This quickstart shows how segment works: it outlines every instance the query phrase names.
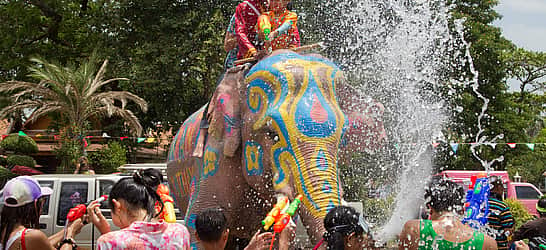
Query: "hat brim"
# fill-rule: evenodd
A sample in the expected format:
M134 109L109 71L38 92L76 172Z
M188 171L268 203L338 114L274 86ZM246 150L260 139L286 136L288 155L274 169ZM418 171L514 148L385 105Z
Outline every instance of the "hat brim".
M53 190L51 188L47 187L40 187L41 189L41 196L48 196L52 194L53 192Z

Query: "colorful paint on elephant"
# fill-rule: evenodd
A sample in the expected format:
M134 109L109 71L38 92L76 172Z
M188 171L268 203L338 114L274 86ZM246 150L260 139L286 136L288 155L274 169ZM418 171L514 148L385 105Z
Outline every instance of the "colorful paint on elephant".
M182 125L175 136L172 142L177 142L171 144L168 157L168 161L176 160L181 161L188 157L186 154L191 154L196 141L196 137L192 136L197 132L197 138L200 136L200 131L199 127L206 105L200 109L196 112L191 115Z
M243 156L244 158L244 164L246 172L248 176L255 176L262 175L263 171L263 165L262 161L263 157L263 153L262 146L255 142L251 141L247 141L245 144Z
M218 169L219 163L219 157L218 150L210 146L207 146L205 150L203 162L203 174L202 178L204 179L208 178L216 173Z
M329 207L340 204L340 183L337 177L337 150L340 145L342 137L348 125L348 121L337 103L335 91L335 79L341 78L341 72L337 66L329 61L315 57L309 57L291 53L267 58L263 60L249 71L246 78L247 88L247 104L250 111L258 116L251 128L256 131L266 126L271 127L279 136L271 148L270 157L273 173L273 184L276 191L289 184L292 175L297 192L304 195L303 203L315 217L324 217Z

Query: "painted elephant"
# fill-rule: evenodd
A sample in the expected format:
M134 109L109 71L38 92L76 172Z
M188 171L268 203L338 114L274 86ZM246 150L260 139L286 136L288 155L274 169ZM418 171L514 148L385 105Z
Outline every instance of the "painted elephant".
M261 226L260 222L272 206L276 193L282 193L292 200L298 193L304 196L299 213L312 241L317 242L324 232L322 221L329 208L341 204L341 184L338 174L337 164L339 159L338 150L342 145L349 144L362 135L361 128L367 129L366 135L369 141L380 142L385 136L380 114L370 118L371 111L362 112L357 109L376 110L381 113L381 105L373 102L357 104L350 97L355 94L349 87L342 87L344 79L342 71L332 62L318 55L302 55L287 51L277 51L249 69L244 66L230 69L216 90L208 106L203 107L185 121L176 135L169 151L167 172L171 190L180 208L186 211L185 222L192 233L196 214L207 207L222 207L228 219L231 236L247 239ZM205 138L202 157L193 157L198 138ZM200 121L208 118L209 130L200 129ZM373 144L362 144L371 148ZM193 248L199 246L193 242Z

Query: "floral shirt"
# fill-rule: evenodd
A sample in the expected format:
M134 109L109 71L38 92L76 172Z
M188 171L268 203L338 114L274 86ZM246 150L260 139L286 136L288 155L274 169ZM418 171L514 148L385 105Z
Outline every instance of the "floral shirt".
M190 244L189 242L190 236L186 227L180 224L163 222L145 222L139 221L133 223L127 228L116 231L110 232L101 236L98 240L97 244L98 250L105 249L132 249L136 250L147 249L153 250L166 249L177 249L190 250Z

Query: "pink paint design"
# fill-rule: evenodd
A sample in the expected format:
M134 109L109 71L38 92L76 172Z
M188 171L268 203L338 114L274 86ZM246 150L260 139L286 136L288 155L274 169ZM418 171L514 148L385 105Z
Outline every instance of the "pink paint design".
M310 113L310 116L313 121L317 123L323 123L327 121L328 119L328 114L318 99L316 95L317 94L313 94L313 102Z

